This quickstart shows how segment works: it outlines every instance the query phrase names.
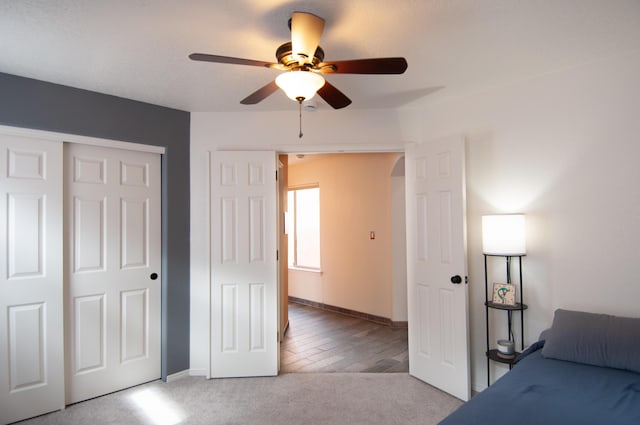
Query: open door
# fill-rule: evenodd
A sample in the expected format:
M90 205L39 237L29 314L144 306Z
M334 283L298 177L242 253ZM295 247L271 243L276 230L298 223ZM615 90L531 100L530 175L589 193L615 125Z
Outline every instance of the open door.
M407 249L407 264L410 374L465 401L470 398L468 311L466 276L466 258L464 150L464 141L461 136L413 146L406 151Z
M254 151L232 152L211 152L210 162L211 260L211 355L209 376L216 378L254 376L275 376L278 371L278 347L277 331L278 327L277 232L276 225L277 197L276 168L277 158L275 152Z

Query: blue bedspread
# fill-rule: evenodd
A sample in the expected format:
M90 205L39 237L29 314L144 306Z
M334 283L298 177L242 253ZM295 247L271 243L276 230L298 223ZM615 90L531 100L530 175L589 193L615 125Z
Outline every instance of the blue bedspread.
M632 372L551 359L543 358L539 349L524 358L510 371L489 387L442 421L439 425L471 425L475 424L518 425L556 425L640 425L640 374Z

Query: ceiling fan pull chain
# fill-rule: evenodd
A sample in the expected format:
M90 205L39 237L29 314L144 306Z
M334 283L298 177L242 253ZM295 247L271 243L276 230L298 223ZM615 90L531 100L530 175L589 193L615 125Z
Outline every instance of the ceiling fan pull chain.
M302 103L304 99L300 98L298 99L299 105L299 138L301 138L303 137L302 128Z

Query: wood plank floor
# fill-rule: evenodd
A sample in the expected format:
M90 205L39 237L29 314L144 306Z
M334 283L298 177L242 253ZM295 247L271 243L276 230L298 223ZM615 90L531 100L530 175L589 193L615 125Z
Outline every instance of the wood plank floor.
M281 373L304 372L408 372L408 348L406 328L395 328L297 303L289 302L289 328L281 345Z

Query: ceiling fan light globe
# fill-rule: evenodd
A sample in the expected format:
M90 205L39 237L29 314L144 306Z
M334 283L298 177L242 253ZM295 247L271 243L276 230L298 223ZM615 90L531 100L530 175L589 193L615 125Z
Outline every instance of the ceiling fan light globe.
M276 79L276 83L285 93L292 100L297 101L301 98L304 100L308 100L314 97L317 91L325 84L325 80L321 75L308 71L299 70L301 71L291 71L280 74Z

